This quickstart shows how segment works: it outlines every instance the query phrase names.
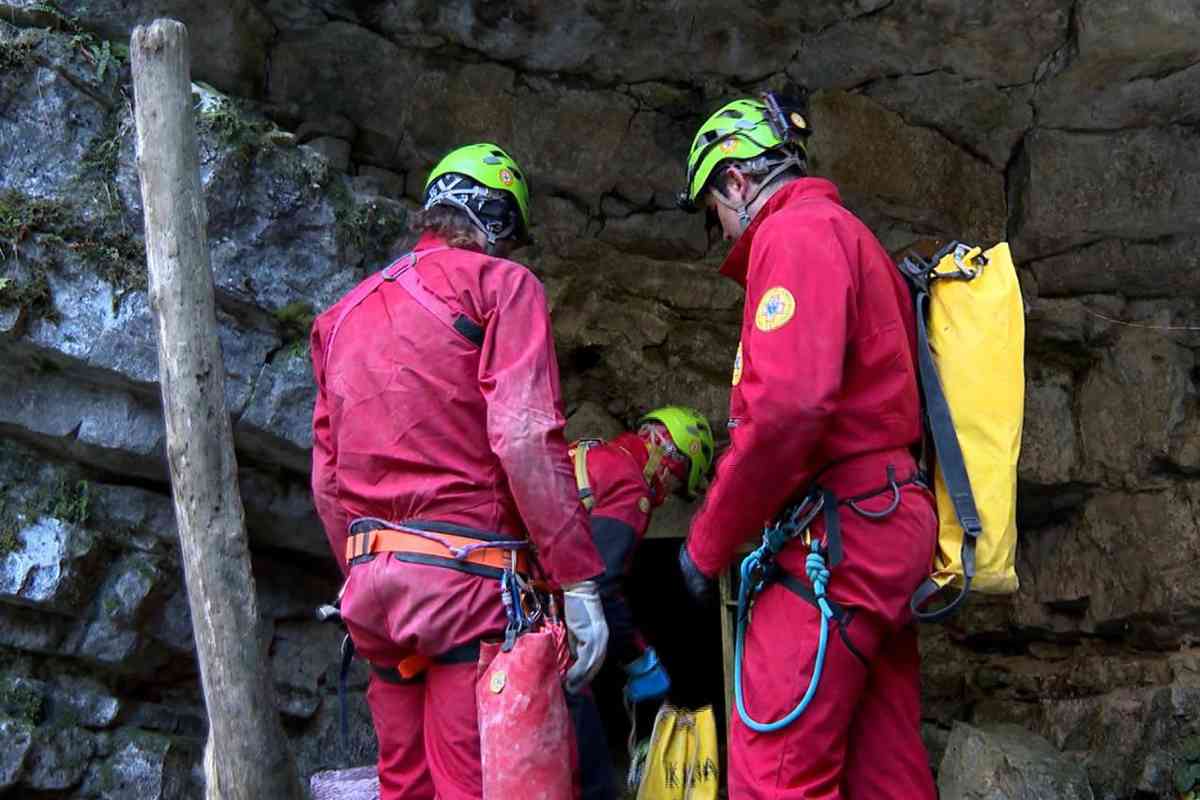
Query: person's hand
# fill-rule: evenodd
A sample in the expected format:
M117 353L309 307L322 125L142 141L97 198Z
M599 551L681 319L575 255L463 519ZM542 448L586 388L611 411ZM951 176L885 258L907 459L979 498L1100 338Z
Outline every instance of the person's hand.
M566 688L568 692L577 693L593 679L603 664L608 640L608 628L597 586L592 580L564 587L564 617L568 633L575 643L576 659L566 674Z
M692 560L685 541L679 552L679 564L686 588L691 596L702 605L710 605L715 597L714 580L701 571Z
M623 667L628 677L624 692L626 701L632 704L664 697L670 689L670 679L655 650L651 646L640 657Z

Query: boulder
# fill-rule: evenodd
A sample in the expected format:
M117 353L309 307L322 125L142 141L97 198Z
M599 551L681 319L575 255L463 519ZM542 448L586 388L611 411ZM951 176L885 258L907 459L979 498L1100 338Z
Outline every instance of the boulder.
M1082 767L1060 753L1047 741L1017 727L1001 727L983 730L958 722L952 730L939 771L938 788L942 800L1043 800L1048 797L1063 800L1092 800L1094 794Z

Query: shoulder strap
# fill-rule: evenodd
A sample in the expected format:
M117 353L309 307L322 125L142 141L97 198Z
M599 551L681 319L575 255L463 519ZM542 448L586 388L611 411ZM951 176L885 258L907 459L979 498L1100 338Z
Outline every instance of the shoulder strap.
M324 366L327 367L329 357L338 332L344 321L355 308L386 281L394 281L430 314L477 347L482 347L484 331L480 326L464 314L454 314L449 306L426 288L413 268L422 257L449 249L448 247L437 247L425 250L411 252L401 257L384 269L359 285L348 297L344 307L336 320L328 340L324 346Z
M573 447L571 452L574 465L574 469L578 490L579 499L584 508L590 512L594 506L595 500L594 494L590 486L590 480L587 469L587 452L596 442L585 440L579 442Z
M925 581L914 594L910 602L914 615L922 621L935 621L945 618L961 604L969 592L975 571L975 555L976 541L983 531L958 438L929 343L926 316L930 299L929 291L923 287L914 287L918 348L918 362L928 424L937 460L958 520L963 530L962 559L964 574L963 585L957 597L948 605L931 612L921 612L917 608L941 588L932 580Z
M399 266L398 271L389 274L399 263L394 264L386 269L383 274L384 280L393 280L432 316L476 347L483 347L484 330L480 326L464 314L454 312L446 302L427 289L414 268L418 258L412 258L411 262ZM437 250L430 250L421 252L422 257Z

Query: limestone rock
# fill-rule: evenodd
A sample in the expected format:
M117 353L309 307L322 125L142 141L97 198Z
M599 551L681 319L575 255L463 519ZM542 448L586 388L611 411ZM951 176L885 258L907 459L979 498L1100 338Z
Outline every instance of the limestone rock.
M101 37L127 43L135 26L149 23L160 16L175 19L188 26L193 72L197 78L242 96L256 96L260 91L265 75L268 45L274 33L274 26L256 4L247 0L197 2L193 0L65 0L58 4L62 11L74 18L85 28L96 31Z
M81 781L96 750L95 736L83 729L74 727L40 727L34 731L32 747L26 762L26 776L23 782L31 788L42 790L63 790L73 787Z
M1033 123L1033 88L1029 86L1000 87L990 81L965 78L947 72L939 72L882 79L871 84L864 90L867 95L909 122L936 129L951 141L984 158L994 167L1003 169L1013 155L1016 146Z
M608 441L614 438L625 430L621 423L596 403L590 401L586 401L568 415L565 433L567 440L572 441L582 438L596 438Z
M351 145L348 141L330 136L321 136L311 140L304 145L322 155L328 162L331 169L343 173L349 170L350 164Z
M345 770L329 770L315 773L311 776L310 787L314 800L379 800L379 782L376 767L360 767Z
M0 139L0 190L16 190L35 198L51 198L61 195L67 186L83 178L95 158L94 149L106 127L110 105L114 100L115 68L102 83L95 79L95 68L86 62L81 52L68 44L68 38L40 32L19 31L8 23L8 17L0 12L0 48L15 55L0 73L0 127L5 133Z
M90 531L51 517L43 517L15 532L18 545L0 558L0 600L31 605L40 608L71 614L82 614L86 596L90 589L91 569L95 553L96 538Z
M307 622L285 622L277 625L271 648L271 664L279 707L282 712L294 717L311 718L321 704L323 692L327 689L336 689L340 644L345 632L333 624L311 621ZM335 703L337 699L330 694L330 702Z
M1172 433L1185 419L1185 402L1192 385L1191 373L1195 363L1193 353L1152 330L1137 328L1123 328L1081 385L1079 392L1080 439L1083 452L1092 474L1110 484L1134 483L1144 476L1155 462L1169 459Z
M116 718L121 708L121 701L102 684L93 678L63 675L56 677L50 692L52 714L68 713L84 727L96 729L109 727Z
M173 800L197 796L192 785L192 772L200 755L198 746L189 747L179 740L131 728L125 728L117 733L111 746L112 754L90 771L82 789L83 796L119 800Z
M1195 737L1200 734L1200 690L1176 686L1118 689L1099 696L1059 700L1048 705L1044 732L1056 746L1076 754L1101 797L1147 796L1170 797L1175 788L1172 784L1175 770L1200 757L1194 750Z
M927 128L906 125L903 119L868 97L832 91L813 97L814 132L811 141L813 171L834 181L847 204L873 226L878 220L899 219L930 233L939 233L963 240L994 241L1002 237L1006 215L1003 175ZM890 168L882 171L877 167L886 162ZM859 131L858 135L846 135L845 131Z
M4 747L0 749L0 791L8 789L16 784L21 777L32 742L32 726L27 722L7 717L0 717L0 741L4 741Z
M1023 161L1017 170L1013 192L1014 225L1013 252L1019 262L1105 239L1122 238L1145 240L1196 232L1195 222L1200 210L1200 135L1185 127L1135 129L1108 133L1078 133L1036 128L1026 139Z
M1200 99L1200 72L1196 68L1200 63L1200 10L1186 0L1170 0L1102 2L1086 0L1077 7L1078 31L1077 51L1064 71L1038 87L1037 102L1040 123L1051 127L1108 129L1140 127L1192 122L1200 118L1197 103Z
M1200 237L1178 236L1151 242L1143 242L1108 239L1035 262L1031 267L1036 275L1039 295L1047 297L1103 293L1115 293L1130 297L1167 297L1194 296L1200 293L1200 277L1195 270L1178 269L1178 265L1188 263L1200 246Z
M1024 425L1019 470L1021 480L1047 485L1066 483L1072 480L1077 464L1076 424L1073 409L1073 382L1070 374L1060 370L1045 369L1029 376L1026 394Z
M1064 800L1092 800L1094 795L1082 768L1061 755L1049 743L1018 728L977 729L963 723L954 725L939 773L938 785L940 796L946 800L990 800L995 797L1013 800L1041 800L1052 797Z

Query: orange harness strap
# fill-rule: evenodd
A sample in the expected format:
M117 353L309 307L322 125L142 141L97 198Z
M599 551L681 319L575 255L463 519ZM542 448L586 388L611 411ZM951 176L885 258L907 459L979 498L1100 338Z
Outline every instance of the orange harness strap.
M346 562L361 556L384 552L408 553L433 556L503 570L513 568L511 550L484 547L473 550L463 558L457 559L450 553L447 546L457 548L480 545L481 541L477 539L438 532L437 537L445 541L446 545L414 534L388 529L379 529L351 535L346 542ZM530 574L528 555L523 552L516 552L516 572L526 575Z

